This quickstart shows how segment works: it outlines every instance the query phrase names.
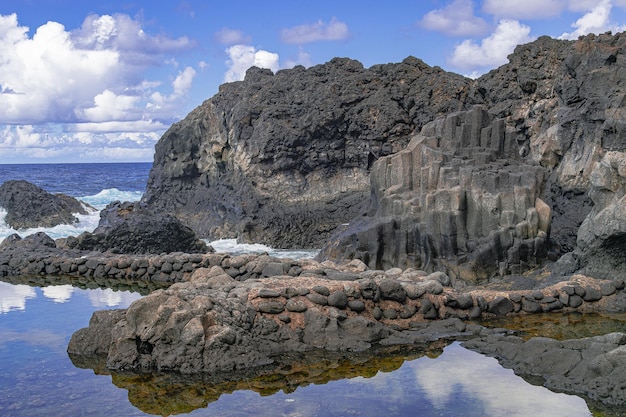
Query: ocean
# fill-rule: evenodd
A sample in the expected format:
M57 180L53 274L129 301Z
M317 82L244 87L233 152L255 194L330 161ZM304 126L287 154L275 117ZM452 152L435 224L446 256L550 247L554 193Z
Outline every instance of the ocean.
M0 184L10 180L25 180L34 184L51 193L61 193L74 197L95 208L87 215L75 215L80 220L72 225L62 225L51 228L42 228L15 230L8 227L4 221L5 211L0 208L0 242L10 234L17 233L23 237L30 234L41 231L45 232L54 239L70 236L76 236L85 231L93 231L99 222L99 211L114 201L139 201L145 191L151 163L107 163L93 164L73 163L71 164L22 164L0 165Z
M10 180L25 180L34 184L51 193L61 193L74 197L96 209L85 215L76 214L78 222L71 225L61 225L51 228L41 228L14 230L4 222L5 211L0 207L0 242L13 233L17 233L23 237L36 232L44 232L54 239L70 236L76 236L85 231L92 232L97 226L100 218L98 212L114 201L139 201L145 191L150 170L152 163L101 163L97 164L66 163L62 164L16 164L0 165L0 184ZM318 252L317 250L283 250L256 243L241 243L234 239L222 239L215 241L207 241L216 251L235 255L245 253L267 253L273 256L301 259L314 257Z
M588 417L592 415L583 398L553 392L527 382L508 369L502 368L495 360L464 349L458 342L404 357L378 358L369 363L351 364L328 362L328 369L300 369L290 381L280 374L238 384L226 383L221 385L175 378L171 381L158 375L109 375L105 368L85 369L71 361L66 352L69 339L75 331L88 325L92 312L103 309L124 308L148 292L148 288L123 285L117 288L103 288L85 279L72 280L59 277L0 277L0 416L137 416L160 415L217 416L374 416L523 416L548 416L561 415ZM100 209L115 200L138 201L144 192L151 164L147 163L125 164L80 164L0 165L0 183L12 179L27 180L50 192L68 194L93 206L95 210L74 225L40 230L54 238L79 234L97 227ZM257 244L242 244L230 239L208 242L219 252L237 253L266 252L276 256L299 258L315 256L316 251L286 251ZM25 235L39 230L13 230L4 224L0 214L0 240L14 232Z

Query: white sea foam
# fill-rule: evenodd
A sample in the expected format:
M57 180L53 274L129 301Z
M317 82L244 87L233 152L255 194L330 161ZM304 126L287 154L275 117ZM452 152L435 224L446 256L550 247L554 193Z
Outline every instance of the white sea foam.
M261 244L254 244L238 243L236 239L219 239L221 240L210 241L206 240L206 243L213 247L217 253L227 253L232 255L268 253L268 255L280 258L303 259L313 259L319 252L319 250L307 249L277 249Z
M95 195L80 197L78 199L100 210L106 207L110 203L114 201L121 201L123 202L128 201L132 202L141 200L143 193L139 191L122 191L116 188L112 188L103 190Z

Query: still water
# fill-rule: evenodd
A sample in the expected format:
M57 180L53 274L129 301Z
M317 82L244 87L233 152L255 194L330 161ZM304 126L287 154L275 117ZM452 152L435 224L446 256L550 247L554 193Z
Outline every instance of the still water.
M498 364L496 360L464 349L458 342L434 345L421 350L399 351L380 356L344 358L340 357L301 358L275 373L221 381L195 380L168 375L110 375L101 365L83 369L73 364L66 352L67 344L73 332L87 325L93 311L106 308L124 308L143 295L128 289L101 289L84 282L80 285L51 285L37 281L27 284L5 278L0 283L0 416L131 416L164 415L217 416L420 416L592 416L585 401L579 397L552 392L540 386L532 385ZM135 289L145 293L150 289Z

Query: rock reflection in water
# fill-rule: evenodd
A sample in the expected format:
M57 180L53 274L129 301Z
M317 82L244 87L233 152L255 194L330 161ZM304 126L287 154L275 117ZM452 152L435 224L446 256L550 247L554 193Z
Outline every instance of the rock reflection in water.
M519 315L482 321L481 324L490 327L502 327L519 332L520 336L526 340L532 337L547 337L559 340L566 340L597 336L617 332L624 332L626 328L626 313L587 313L583 314L575 312L561 314L553 312L537 314Z
M200 415L258 416L267 415L310 416L316 415L343 416L350 413L362 416L463 415L467 417L488 416L566 415L574 417L587 417L591 415L584 401L578 397L553 393L544 388L529 385L511 371L500 367L495 360L464 349L457 343L440 341L420 348L396 346L363 353L329 352L310 352L281 356L273 367L246 374L235 374L197 378L175 374L112 374L112 384L128 391L129 401L144 413L162 415L183 414L206 408ZM93 369L97 373L107 373L101 361L74 363L80 367Z
M54 294L59 291L59 287L69 286L85 290L92 289L108 289L116 291L127 291L140 294L144 296L155 290L169 286L169 284L146 281L133 280L113 279L90 277L58 276L34 275L21 275L19 276L1 276L0 281L15 285L26 285L32 287L41 287L44 294L47 292Z
M286 394L294 392L298 387L327 384L332 381L349 379L358 377L371 378L381 372L391 372L400 368L404 362L426 356L434 358L440 355L449 342L440 341L421 347L398 346L357 353L317 351L302 353L294 353L276 358L276 363L262 369L245 372L239 371L235 374L209 375L195 377L173 373L156 373L138 374L110 373L105 367L102 358L87 359L70 355L70 358L76 367L93 369L96 374L111 374L113 384L120 388L128 390L129 401L136 407L145 413L161 415L168 415L188 413L196 409L203 408L216 401L223 395L242 390L254 391L262 396L270 396L281 391Z

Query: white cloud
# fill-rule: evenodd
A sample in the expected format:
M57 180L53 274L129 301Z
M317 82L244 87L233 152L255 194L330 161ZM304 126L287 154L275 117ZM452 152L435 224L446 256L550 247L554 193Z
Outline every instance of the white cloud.
M216 41L221 44L226 45L242 44L246 44L251 42L251 37L246 35L240 30L224 27L220 31L216 32L214 36Z
M22 162L43 159L57 160L64 157L68 160L76 160L82 157L98 161L107 153L117 161L152 160L153 146L173 120L178 119L196 74L193 68L187 67L173 75L171 84L145 79L148 70L170 66L176 70L179 64L171 54L191 48L195 44L186 37L172 38L160 34L152 35L145 32L140 22L124 14L88 16L77 30L68 30L58 22L49 22L37 28L31 37L29 27L20 26L16 13L6 16L0 15L0 118L0 161L5 162ZM116 150L103 152L112 142L116 144ZM93 145L101 157L88 150Z
M107 158L111 161L151 161L154 153L154 146L168 126L158 122L148 120L144 121L128 121L93 123L82 123L62 125L14 125L4 126L0 132L0 163L5 163L49 161L63 161L101 162Z
M113 50L120 51L122 60L129 64L144 66L146 62L159 61L160 54L187 49L193 47L194 43L185 36L174 39L162 35L156 35L152 36L145 33L139 22L124 14L116 14L112 15L91 15L86 18L80 28L72 33L72 40L78 48L90 50Z
M284 64L282 68L293 68L294 66L301 65L305 67L310 67L312 64L312 60L310 54L305 51L301 48L299 48L297 56L295 58L287 59Z
M321 20L313 24L295 26L281 31L281 38L283 42L291 44L301 44L322 41L330 41L343 40L347 39L350 35L347 24L340 21L333 17L327 25Z
M163 54L189 48L193 45L186 37L171 39L162 35L152 36L145 33L138 22L125 15L88 16L78 30L68 31L59 23L49 22L37 28L32 38L28 36L29 28L20 26L16 14L0 17L0 106L3 110L0 114L0 123L30 124L56 122L97 121L139 119L151 118L146 112L144 101L159 84L148 82L141 78L146 69L167 62ZM189 81L188 72L181 82Z
M523 19L538 19L547 18L559 15L567 6L567 0L526 0L522 1L516 0L485 0L483 6L483 11L498 18Z
M434 10L427 13L417 24L426 29L441 32L448 35L455 36L475 36L484 34L488 28L487 23L481 18L474 15L474 5L472 0L455 0L450 4L443 8Z
M139 96L119 95L107 89L94 97L94 107L83 109L79 114L81 119L96 122L104 122L114 120L121 120L128 119L132 113L128 111L133 109L139 100Z
M610 0L603 0L598 3L594 2L593 8L571 25L575 30L571 32L562 34L559 38L562 39L576 39L580 36L592 33L602 33L611 30L618 32L624 30L626 26L619 27L612 24L610 19L612 7L612 4Z
M488 358L477 353L466 350L455 343L445 348L444 353L436 360L424 360L408 363L414 368L416 384L424 391L424 397L437 409L442 410L454 403L457 393L470 396L484 408L484 415L518 417L546 415L546 410L550 410L548 414L558 416L589 416L589 410L582 398L553 392L543 387L529 384L511 370L501 367L494 358Z
M116 291L108 288L106 289L98 289L88 290L88 297L92 306L96 308L119 307L127 307L142 296L138 293L123 291Z
M7 313L13 310L25 310L26 304L26 300L32 298L36 298L36 292L32 287L25 285L16 285L0 282L0 314Z
M187 94L191 88L193 80L197 72L191 67L186 67L183 71L179 72L179 73L173 82L173 94L178 97Z
M505 19L500 21L494 33L483 39L479 45L471 40L466 40L456 46L454 50L453 55L450 59L450 64L456 67L466 70L481 68L492 68L503 64L507 62L507 56L511 53L517 45L529 42L533 39L530 36L530 27L520 24L518 21Z
M64 303L68 301L71 297L74 291L74 287L70 285L59 285L57 286L51 286L43 287L42 290L44 297L51 299L56 303Z
M250 67L255 66L261 68L267 68L275 72L279 69L279 55L263 50L258 50L252 46L246 45L233 45L225 51L230 58L225 62L229 68L226 73L224 79L225 82L241 81L245 78L245 73Z

